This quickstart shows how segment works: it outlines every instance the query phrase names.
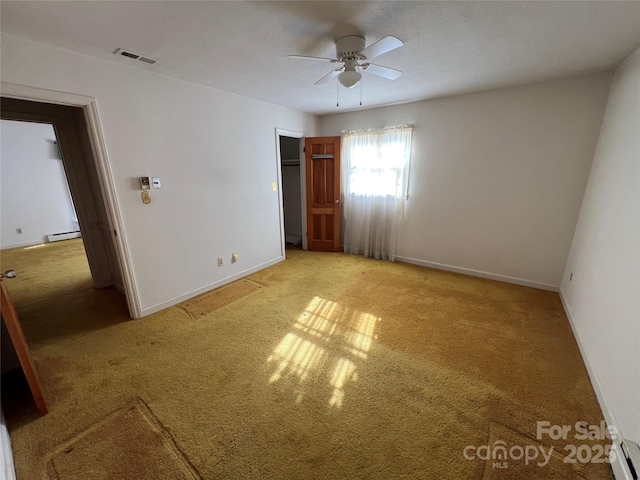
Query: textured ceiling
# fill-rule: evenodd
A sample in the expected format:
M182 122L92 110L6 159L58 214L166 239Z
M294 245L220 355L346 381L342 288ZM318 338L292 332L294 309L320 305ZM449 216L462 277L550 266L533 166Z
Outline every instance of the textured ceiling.
M399 80L391 81L365 73L363 83L363 108L475 91L613 68L640 45L640 2L401 2L215 1L105 1L72 2L58 1L1 1L1 32L80 52L276 104L316 114L328 114L358 108L360 89L340 89L340 108L336 107L336 81L315 87L314 82L336 67L328 63L286 59L287 54L335 57L334 41L340 36L358 34L364 36L368 45L390 34L402 39L404 47L376 58L374 62L406 72ZM155 67L112 54L118 47L161 60Z

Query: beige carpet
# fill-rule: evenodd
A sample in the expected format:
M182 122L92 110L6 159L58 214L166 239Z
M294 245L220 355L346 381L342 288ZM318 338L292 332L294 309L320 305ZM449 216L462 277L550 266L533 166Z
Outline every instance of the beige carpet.
M93 288L93 283L81 238L65 241L0 251L0 261L3 271L10 269L16 270L17 279L7 279L7 285L16 309L42 302L47 302L56 297L61 298L82 295Z
M609 465L589 463L567 470L562 461L567 443L598 443L536 439L536 420L572 426L579 420L598 425L602 415L557 294L403 264L375 261L345 254L316 253L288 250L288 260L250 276L247 280L266 286L201 316L188 315L183 304L136 321L123 321L121 314L106 319L79 295L70 295L65 302L39 302L43 309L18 307L44 387L51 413L41 419L12 386L3 401L10 428L19 479L47 478L47 463L62 446L123 406L140 397L187 461L203 479L536 479L569 478L612 479ZM555 458L545 468L510 459L507 468L494 467L481 458L465 459L465 447L477 448L500 440L513 447L525 442L554 448ZM110 463L123 465L116 448L103 453ZM47 259L64 270L62 256ZM2 252L2 266L13 252ZM118 438L115 430L104 436Z

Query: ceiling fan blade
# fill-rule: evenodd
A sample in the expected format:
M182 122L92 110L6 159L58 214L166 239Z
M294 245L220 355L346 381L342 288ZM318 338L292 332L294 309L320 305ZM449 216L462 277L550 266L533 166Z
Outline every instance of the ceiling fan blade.
M306 60L327 61L325 62L337 63L338 61L339 60L320 57L307 56L297 55L287 55L286 58L290 58Z
M315 85L323 84L326 83L334 78L341 72L344 70L344 67L335 70L326 75L316 82L315 81Z
M365 58L370 59L388 52L400 47L404 45L402 41L395 37L391 36L388 36L382 39L359 52L359 54L364 56Z
M404 72L394 69L374 64L364 64L362 66L366 72L389 79L394 80L400 77Z

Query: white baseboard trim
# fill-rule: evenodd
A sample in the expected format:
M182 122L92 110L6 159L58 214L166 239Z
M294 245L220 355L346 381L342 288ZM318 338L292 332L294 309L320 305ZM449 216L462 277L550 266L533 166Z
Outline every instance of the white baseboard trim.
M524 286L555 292L559 292L560 286L548 284L497 274L471 269L432 262L401 256L395 256L395 261L413 264L430 268L463 274L483 278L509 283Z
M230 276L218 281L192 291L156 305L141 309L141 317L149 315L175 305L189 299L201 294L220 287L249 275L263 269L281 262L286 259L283 255L267 262L263 263Z
M584 344L581 336L576 326L575 320L571 310L564 297L562 290L559 291L560 298L571 327L583 360L607 425L615 427L617 432L622 432L607 401L602 384ZM622 440L621 435L617 439L612 441L613 447L612 449L615 453L615 461L611 464L616 480L633 480L631 473L621 451L620 440Z
M0 250L4 250L18 248L30 247L32 246L41 245L46 243L46 237L43 237L41 240L33 241L18 243L14 244L4 245L0 247Z

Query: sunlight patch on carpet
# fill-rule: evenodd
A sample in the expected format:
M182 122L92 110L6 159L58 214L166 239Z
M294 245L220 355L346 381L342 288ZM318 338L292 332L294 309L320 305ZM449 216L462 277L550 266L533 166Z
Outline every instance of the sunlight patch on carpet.
M331 407L341 407L344 400L346 383L357 381L357 363L366 359L376 337L374 332L377 324L381 319L371 314L343 307L337 303L320 297L315 297L304 310L293 326L292 331L286 334L268 358L267 362L275 367L268 383L274 383L284 378L296 379L298 387L295 391L297 404L302 401L305 394L302 386L312 375L316 381L325 374L333 390L328 402Z
M200 476L184 456L168 433L143 401L138 399L108 415L74 437L60 445L54 450L47 465L49 480L111 480L115 479L132 480L170 479L175 480L201 480Z
M40 245L29 246L31 247L26 247L23 249L28 250L42 248L47 246L44 244L38 244Z
M178 305L194 318L201 318L216 310L235 302L252 294L265 287L258 283L247 279L243 279L231 284L206 293L182 303Z

